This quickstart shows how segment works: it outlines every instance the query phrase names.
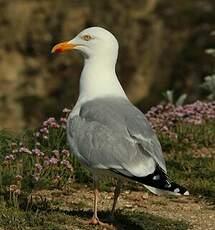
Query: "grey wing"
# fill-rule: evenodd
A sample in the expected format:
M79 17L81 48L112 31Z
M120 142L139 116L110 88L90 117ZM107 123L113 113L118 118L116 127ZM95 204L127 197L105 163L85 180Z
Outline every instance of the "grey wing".
M98 99L94 101L89 102L84 105L81 110L81 116L89 120L96 121L106 125L111 129L124 135L125 138L129 138L131 142L135 141L138 146L141 147L144 155L146 151L151 156L164 171L166 171L166 167L160 144L157 137L143 113L134 106L128 100L117 98L108 98L104 99Z
M161 168L166 172L166 166L163 155L160 143L156 135L152 129L149 123L142 112L132 105L134 107L127 113L126 114L126 123L130 134L132 138L136 139L136 141L140 143L143 147L156 161Z
M69 121L69 130L68 137L70 145L73 151L82 162L90 168L97 169L108 169L113 170L122 174L129 177L136 176L138 177L145 176L153 172L155 168L155 163L151 157L147 154L142 154L134 141L133 142L129 141L126 137L126 129L124 135L121 131L117 132L113 130L107 126L95 121L88 121L84 118L78 117L80 116L76 116Z
M87 103L82 108L79 116L73 117L69 123L69 141L74 151L80 160L91 167L103 169L114 169L127 176L135 176L140 177L145 176L151 173L155 170L155 165L157 161L165 168L165 164L162 157L162 152L154 153L156 151L161 151L158 142L146 120L142 120L142 123L138 123L142 117L142 113L135 110L133 106L125 101L99 100Z

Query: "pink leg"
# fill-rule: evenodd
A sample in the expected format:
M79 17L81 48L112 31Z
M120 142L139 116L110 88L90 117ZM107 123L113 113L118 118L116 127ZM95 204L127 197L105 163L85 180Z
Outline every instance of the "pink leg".
M121 188L122 182L121 180L118 180L117 183L114 193L114 200L111 212L110 220L113 220L114 218L116 205L118 198L119 197Z
M94 207L93 211L94 213L92 218L90 222L90 224L96 225L99 224L100 221L99 220L97 214L97 206L99 194L98 185L97 181L94 179L93 178L94 192Z
M99 192L98 185L96 178L93 179L94 191L94 211L93 209L94 213L93 216L89 223L89 224L96 225L100 225L104 227L106 229L113 229L113 226L102 222L100 221L97 215L97 205L99 196ZM118 199L118 195L115 196L117 196L114 200L114 202L113 211L114 211L116 203L117 197ZM117 190L118 192L118 189Z

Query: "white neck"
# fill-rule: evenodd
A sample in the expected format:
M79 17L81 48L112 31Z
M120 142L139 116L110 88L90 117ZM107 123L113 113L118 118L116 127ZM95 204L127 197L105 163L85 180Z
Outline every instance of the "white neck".
M127 98L127 97L119 82L115 72L115 65L116 61L107 58L105 59L101 57L101 59L98 56L87 59L85 59L84 67L82 71L80 81L80 85L79 100L84 101L84 102L98 98L111 96L109 97L120 97Z
M73 110L71 114L72 117L78 114L81 106L85 102L99 98L110 97L120 97L126 99L128 99L120 83L119 82L115 72L115 66L116 60L105 60L101 58L97 57L93 57L85 60L84 67L81 74L80 82L79 97Z

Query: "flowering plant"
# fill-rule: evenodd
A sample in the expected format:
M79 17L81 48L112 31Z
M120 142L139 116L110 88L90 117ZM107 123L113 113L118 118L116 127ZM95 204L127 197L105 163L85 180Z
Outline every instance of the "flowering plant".
M0 193L5 194L9 193L9 197L6 195L8 201L16 207L18 204L18 200L25 192L27 196L33 191L40 188L49 188L54 187L61 188L69 181L73 180L73 166L74 160L70 153L66 144L66 132L65 132L67 117L70 111L70 110L64 108L63 115L58 123L55 118L50 118L43 122L40 128L35 132L27 131L23 138L22 143L18 140L9 144L8 152L4 157L0 167Z
M197 101L194 103L181 106L176 106L172 104L158 105L151 108L146 114L146 116L151 124L153 129L159 134L163 147L165 144L165 140L170 142L172 144L178 143L182 145L186 144L198 143L201 141L204 145L208 145L208 143L214 144L215 132L214 133L215 125L215 101L209 102L205 102ZM205 126L209 123L210 125Z

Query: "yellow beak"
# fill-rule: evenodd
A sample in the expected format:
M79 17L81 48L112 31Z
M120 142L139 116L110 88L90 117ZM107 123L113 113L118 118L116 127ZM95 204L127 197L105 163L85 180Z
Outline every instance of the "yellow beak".
M77 45L71 43L67 41L65 42L59 43L54 46L51 51L51 53L58 53L63 52L68 50L72 50L73 48L77 46Z

